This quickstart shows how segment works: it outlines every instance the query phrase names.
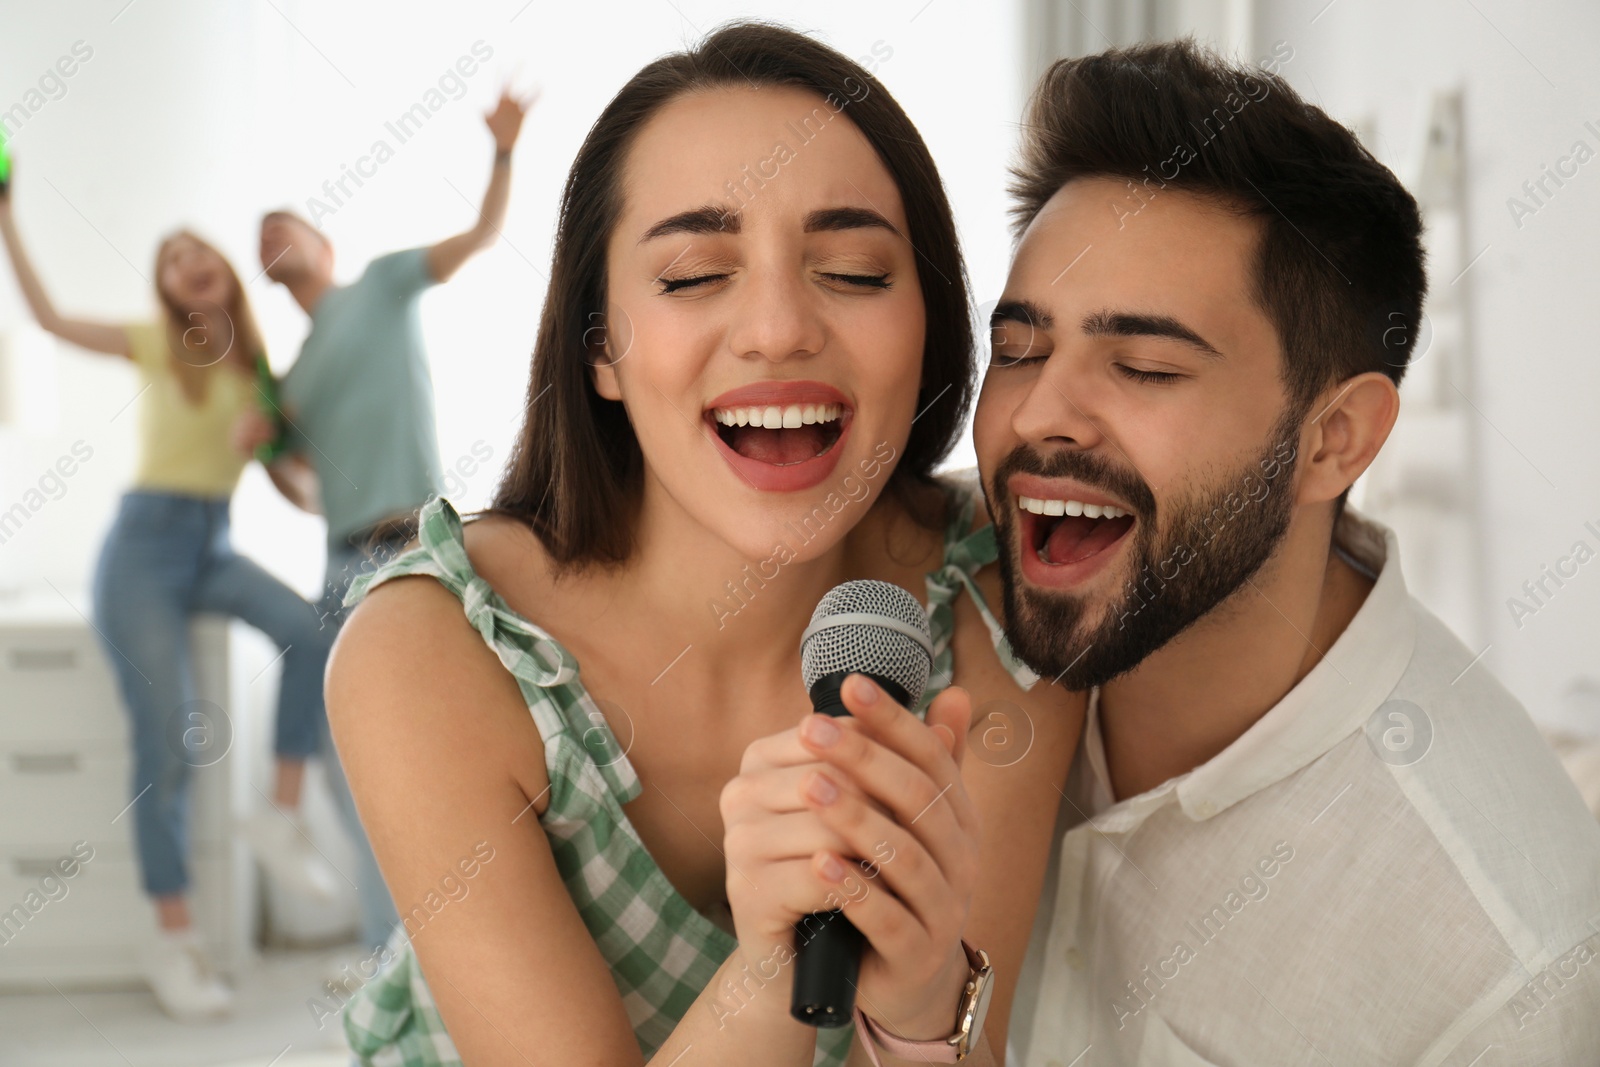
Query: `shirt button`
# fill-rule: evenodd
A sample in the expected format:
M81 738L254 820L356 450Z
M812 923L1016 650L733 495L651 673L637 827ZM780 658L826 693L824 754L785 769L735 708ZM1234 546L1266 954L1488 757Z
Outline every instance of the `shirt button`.
M1208 800L1198 803L1196 810L1199 815L1203 818L1209 818L1213 816L1218 812L1215 804Z
M1084 967L1084 960L1082 954L1077 950L1075 946L1069 946L1065 952L1065 960L1072 969L1081 971Z

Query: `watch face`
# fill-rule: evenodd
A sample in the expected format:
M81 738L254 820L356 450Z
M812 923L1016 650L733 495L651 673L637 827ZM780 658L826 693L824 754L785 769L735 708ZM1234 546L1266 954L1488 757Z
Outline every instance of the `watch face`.
M993 987L992 976L986 976L981 982L973 1012L973 1020L969 1032L969 1043L975 1043L981 1032L989 1005Z

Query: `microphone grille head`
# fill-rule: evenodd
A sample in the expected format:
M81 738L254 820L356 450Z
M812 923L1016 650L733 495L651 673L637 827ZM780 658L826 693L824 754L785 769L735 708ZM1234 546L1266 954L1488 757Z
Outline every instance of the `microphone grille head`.
M898 585L872 580L856 580L837 585L820 600L801 643L803 680L808 692L822 676L839 672L861 672L892 680L909 694L912 705L919 701L929 679L932 663L932 639L927 615L918 601Z

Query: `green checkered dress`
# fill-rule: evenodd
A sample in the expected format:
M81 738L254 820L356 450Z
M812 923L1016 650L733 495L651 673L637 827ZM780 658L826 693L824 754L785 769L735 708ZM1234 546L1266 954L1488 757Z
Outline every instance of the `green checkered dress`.
M447 500L433 499L420 511L419 546L355 581L345 602L352 607L374 586L405 575L430 575L461 599L466 617L516 680L542 738L550 785L547 810L540 818L568 893L611 971L645 1059L660 1048L737 942L691 905L672 886L645 847L622 807L641 793L641 782L579 677L577 661L543 629L513 612L470 566L459 517ZM395 961L353 996L343 1014L345 1034L360 1063L377 1067L442 1067L461 1064L401 925L390 939ZM953 511L942 567L926 577L936 655L933 676L918 713L952 678L952 603L964 586L976 600L1004 662L1023 685L1032 685L1033 675L1013 657L991 612L984 604L971 575L997 556L992 526L968 534L977 503L972 486L951 485ZM853 1029L820 1030L815 1066L844 1064Z

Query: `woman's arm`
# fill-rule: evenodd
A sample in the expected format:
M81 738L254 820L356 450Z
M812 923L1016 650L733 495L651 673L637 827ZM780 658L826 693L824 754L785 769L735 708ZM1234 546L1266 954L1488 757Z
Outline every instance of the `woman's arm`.
M131 352L125 331L121 326L63 317L58 313L39 279L27 254L15 225L11 203L12 195L9 189L0 198L0 233L9 254L23 296L38 324L47 331L62 339L91 351L130 358Z
M326 681L330 724L376 856L402 917L430 914L424 903L475 849L494 851L463 897L439 909L413 932L412 944L447 1027L464 1061L473 1065L640 1064L642 1058L611 974L567 893L536 814L544 809L547 783L541 743L514 680L466 621L455 598L429 578L407 578L378 587L352 614L340 634ZM788 997L741 973L746 959L735 951L689 1010L655 1059L667 1065L692 1044L695 1064L811 1064L815 1033L787 1018ZM717 1000L730 984L756 993L728 1004Z
M955 600L955 628L952 642L957 682L971 691L975 709L961 773L983 822L982 859L966 938L989 952L997 975L985 1028L997 1062L1001 1062L1020 968L1026 952L1046 872L1056 814L1081 731L1087 694L1070 692L1041 679L1030 691L1019 688L999 661L986 626L968 595ZM1001 604L997 570L990 566L976 577L989 605Z

